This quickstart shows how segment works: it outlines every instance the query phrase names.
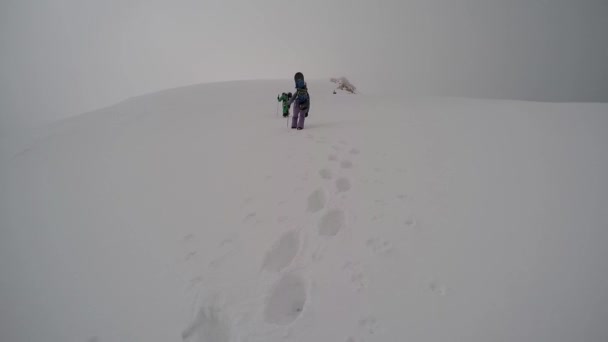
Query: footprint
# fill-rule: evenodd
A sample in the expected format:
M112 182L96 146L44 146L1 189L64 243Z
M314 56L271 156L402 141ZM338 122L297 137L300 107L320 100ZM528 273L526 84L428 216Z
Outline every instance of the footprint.
M359 320L359 327L371 335L374 334L377 329L377 321L375 317L373 316L369 316Z
M182 340L188 342L200 342L204 341L225 342L231 342L231 333L229 324L222 319L220 310L214 307L208 308L203 307L199 311L196 317L190 325L182 333Z
M356 155L360 153L360 151L356 148L354 148L350 150L350 154Z
M221 266L228 256L228 254L220 256L216 258L215 258L209 262L208 266L211 268L217 269L220 265Z
M328 156L328 160L331 161L337 161L338 159L337 155L331 154Z
M222 247L224 247L233 243L234 242L233 238L225 238L225 239L221 241L219 246Z
M253 213L249 213L244 219L243 217L243 222L246 222L251 220L257 216L257 213L255 212L251 212Z
M353 167L353 165L351 161L347 160L342 160L344 161L340 162L340 166L343 168L348 169Z
M190 280L190 288L197 286L202 283L203 278L200 276L198 276Z
M319 234L323 236L336 236L345 225L345 216L343 211L339 209L333 209L324 214L320 221L319 226Z
M195 236L193 235L195 234L188 234L182 238L183 243L184 242L188 242L193 240Z
M405 200L407 197L408 196L404 194L401 194L397 195L397 198L401 200Z
M212 268L216 268L222 265L226 259L227 259L233 255L235 251L236 250L234 246L230 247L233 243L231 239L230 241L225 244L220 244L221 250L221 254L218 256L214 258L209 262L208 266Z
M279 272L290 264L296 256L299 249L299 237L296 231L290 231L283 234L280 238L266 254L262 268L268 271L275 272Z
M323 254L322 256L321 252L316 251L311 255L311 259L313 262L317 262L323 259Z
M412 228L414 228L416 225L416 221L414 219L410 218L411 219L407 219L404 223L407 227Z
M351 189L351 185L350 181L346 178L342 177L342 178L337 179L335 183L338 191L339 193L341 192L345 192Z
M327 169L326 168L319 170L319 172L320 176L324 179L332 179L332 173L330 169Z
M185 260L188 261L190 260L197 255L197 252L195 251L191 251L193 252L190 252L186 255Z
M385 201L380 199L376 199L374 202L375 204L379 206L384 206L382 207L386 206L386 202Z
M378 255L386 256L390 256L393 255L394 251L394 247L390 241L381 241L380 239L376 238L371 238L367 240L366 245L372 252Z
M367 279L364 274L359 263L354 263L349 261L343 266L343 270L348 273L350 282L354 285L356 292L360 292L364 290L368 287Z
M288 274L279 280L272 292L266 301L266 306L264 311L265 321L270 324L287 325L293 322L302 312L306 303L307 297L305 285L304 281L298 275Z
M444 296L447 294L447 288L446 286L435 281L432 281L429 285L429 289L433 292L437 294L437 295Z
M309 212L314 213L319 211L324 208L326 201L325 194L323 190L322 189L318 189L309 195L307 202L307 207Z

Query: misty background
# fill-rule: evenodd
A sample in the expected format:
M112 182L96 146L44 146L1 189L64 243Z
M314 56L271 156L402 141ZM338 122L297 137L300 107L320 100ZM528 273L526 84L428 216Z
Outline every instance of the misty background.
M608 0L382 0L378 1L326 0L290 1L264 0L252 1L194 0L115 0L93 1L67 0L0 0L0 134L104 107L134 96L169 88L199 83L243 79L290 79L295 71L302 71L308 79L347 75L361 92L402 91L412 94L442 95L546 101L607 102L608 95ZM269 94L269 106L274 109L273 94Z

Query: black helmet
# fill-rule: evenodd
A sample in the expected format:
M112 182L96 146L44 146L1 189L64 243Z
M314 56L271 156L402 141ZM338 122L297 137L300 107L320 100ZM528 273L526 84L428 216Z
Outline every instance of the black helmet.
M290 98L293 96L291 92L290 92L286 95Z
M303 79L304 79L304 77L302 73L301 72L297 72L294 76L294 80Z

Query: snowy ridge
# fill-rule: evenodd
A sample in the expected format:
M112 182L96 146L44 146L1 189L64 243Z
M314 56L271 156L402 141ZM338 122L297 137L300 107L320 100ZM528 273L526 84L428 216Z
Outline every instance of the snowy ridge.
M313 108L303 131L291 130L277 113L276 94L293 89L292 81L246 81L190 86L141 97L43 129L39 139L20 144L3 153L0 174L0 275L0 335L5 341L166 341L211 342L324 341L355 342L388 341L599 341L607 336L608 272L604 272L608 250L607 189L608 104L560 104L444 98L411 98L367 94L334 96L332 82L308 81Z

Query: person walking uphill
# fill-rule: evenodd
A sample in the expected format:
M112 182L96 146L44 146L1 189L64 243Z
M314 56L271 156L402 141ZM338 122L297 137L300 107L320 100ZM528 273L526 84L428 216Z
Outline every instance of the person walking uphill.
M282 102L283 110L283 117L287 117L289 114L289 101L292 96L291 92L289 93L282 93L280 97L278 95L277 100L278 102Z
M305 118L307 117L310 109L310 96L308 92L307 86L302 73L299 72L295 74L294 78L296 89L294 96L289 100L289 105L295 102L293 111L292 124L291 128L294 129L302 130L304 127Z

